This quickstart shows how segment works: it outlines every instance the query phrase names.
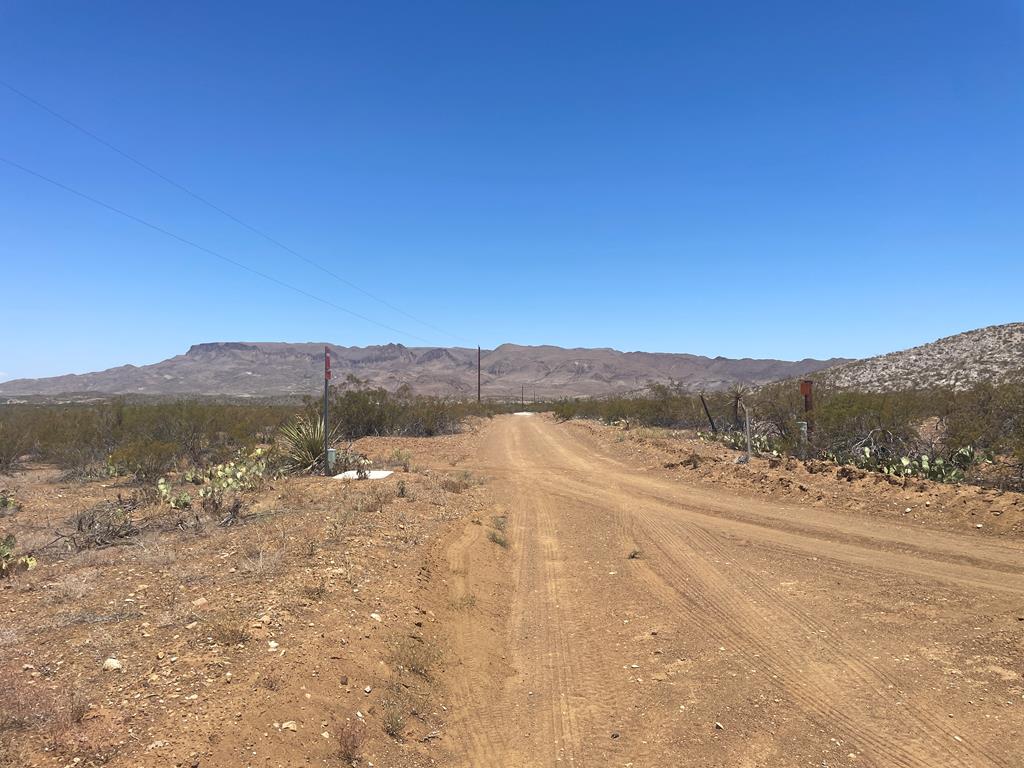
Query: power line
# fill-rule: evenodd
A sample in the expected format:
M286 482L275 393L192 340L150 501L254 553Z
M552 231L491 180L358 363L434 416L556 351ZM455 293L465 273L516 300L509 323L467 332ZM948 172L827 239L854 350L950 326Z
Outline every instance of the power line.
M223 254L208 248L173 232L87 194L3 156L0 156L1 161L25 173L108 210L225 262L287 289L369 323L401 335L429 344L430 342L420 336L392 327L344 307L270 275Z
M463 341L468 341L463 337L444 330L407 312L345 278L314 260L293 249L265 232L241 219L179 182L169 177L83 126L60 113L21 90L6 81L0 80L0 84L15 94L153 175L286 252L362 294L409 319L443 335Z

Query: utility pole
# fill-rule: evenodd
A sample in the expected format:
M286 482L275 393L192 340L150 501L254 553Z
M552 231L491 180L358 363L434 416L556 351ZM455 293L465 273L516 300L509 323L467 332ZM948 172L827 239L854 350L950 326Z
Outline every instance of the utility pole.
M324 360L324 389L323 412L324 454L323 453L325 475L331 476L331 468L328 460L329 450L329 431L328 396L329 382L331 378L331 370L329 348L325 345Z
M478 374L477 399L479 405L481 402L481 349L478 345Z
M521 407L525 407L525 384L522 385L521 394Z

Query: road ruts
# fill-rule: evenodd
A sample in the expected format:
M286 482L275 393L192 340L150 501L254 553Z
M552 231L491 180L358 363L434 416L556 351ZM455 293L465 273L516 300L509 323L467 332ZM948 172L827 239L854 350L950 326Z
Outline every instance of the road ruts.
M452 684L474 710L453 722L454 751L465 766L884 766L965 768L1020 765L1016 743L1024 743L1024 703L1010 681L996 694L990 679L961 680L980 657L1011 680L1020 659L973 655L959 633L1024 604L1024 547L1012 541L968 540L955 534L867 519L845 511L801 508L688 485L664 473L646 472L548 417L495 418L476 463L509 521L511 569L502 643L511 662L509 675L497 681L473 672L473 629L463 628L457 650L467 658ZM478 525L451 548L453 596L473 590L473 573L463 553L487 544ZM905 595L943 620L902 619L895 606ZM873 630L864 616L886 615L884 631ZM728 729L714 727L721 711L730 717ZM957 694L963 686L978 691L971 700ZM882 580L894 593L873 589Z

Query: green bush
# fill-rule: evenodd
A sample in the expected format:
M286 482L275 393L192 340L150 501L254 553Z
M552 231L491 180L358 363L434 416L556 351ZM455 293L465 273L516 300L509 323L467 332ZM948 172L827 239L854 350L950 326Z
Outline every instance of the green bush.
M300 410L297 405L239 404L192 400L168 402L127 402L121 398L100 403L49 405L20 404L0 406L0 471L9 470L18 457L25 454L84 476L95 476L101 469L152 479L176 464L199 466L227 461L239 450L248 450L271 439L278 426Z
M129 475L141 480L150 479L166 472L172 467L179 454L179 447L173 443L147 438L140 438L129 442L115 449L107 459L108 470L112 476Z

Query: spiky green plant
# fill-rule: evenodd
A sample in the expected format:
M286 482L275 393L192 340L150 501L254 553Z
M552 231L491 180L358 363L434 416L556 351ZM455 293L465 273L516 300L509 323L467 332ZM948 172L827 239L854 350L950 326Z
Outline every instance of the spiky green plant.
M282 467L285 472L296 474L311 473L324 468L324 425L322 419L311 419L304 417L299 417L279 428L278 436L280 441L281 454L283 458ZM330 431L328 442L334 443L337 429Z

